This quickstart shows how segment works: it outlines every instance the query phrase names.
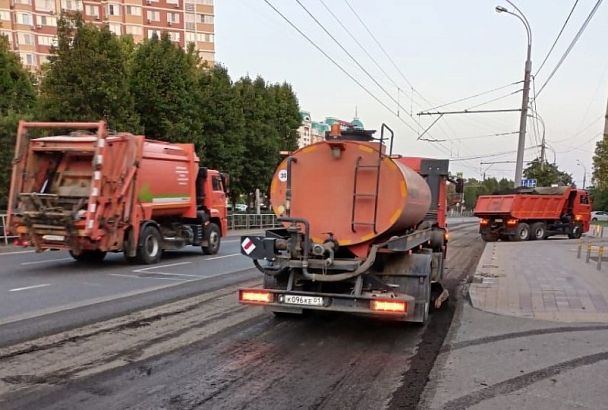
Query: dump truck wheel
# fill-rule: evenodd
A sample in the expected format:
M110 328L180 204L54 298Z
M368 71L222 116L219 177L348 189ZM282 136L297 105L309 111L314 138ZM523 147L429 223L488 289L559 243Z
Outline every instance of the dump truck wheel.
M529 239L531 234L530 230L530 226L526 223L520 223L517 225L515 239L517 241L525 241Z
M159 262L162 253L161 244L161 236L157 228L148 224L143 230L140 237L141 242L137 249L137 253L136 257L138 262L142 264L155 264Z
M536 222L538 223L534 223L531 227L531 234L530 239L533 240L541 240L545 238L546 232L546 227L544 223L542 222Z
M497 241L499 237L497 234L491 233L482 233L481 235L482 239L486 242L495 242Z
M570 239L579 239L582 235L582 229L581 225L577 224L571 228L569 235L568 233L569 240Z
M202 250L204 254L210 255L217 254L220 248L221 240L221 234L218 225L214 223L210 223L207 227L206 232L206 236L205 240L207 241L207 246L202 246Z
M69 251L70 254L76 261L84 263L98 263L102 262L105 257L107 253L103 251L95 250L90 251L83 251L79 254L75 254L73 251Z

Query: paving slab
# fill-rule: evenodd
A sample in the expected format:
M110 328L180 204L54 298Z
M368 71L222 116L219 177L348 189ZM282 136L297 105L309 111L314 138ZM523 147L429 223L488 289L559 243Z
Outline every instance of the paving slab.
M605 245L608 252L608 243L602 239L589 236L580 240L573 240L557 238L541 241L511 242L493 242L487 244L476 270L469 291L470 301L473 307L488 312L505 315L563 322L608 322L608 254L604 258L598 270L598 257L599 247ZM589 245L593 246L591 256L587 262L587 249Z

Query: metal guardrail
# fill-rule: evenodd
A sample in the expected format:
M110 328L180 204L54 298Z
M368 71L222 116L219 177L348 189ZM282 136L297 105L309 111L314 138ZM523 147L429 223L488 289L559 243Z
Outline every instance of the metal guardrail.
M0 214L0 240L5 244L3 245L8 245L9 243L9 239L13 238L17 238L14 236L10 236L7 229L6 224L7 215L5 214Z
M247 229L260 229L278 227L282 225L276 221L276 214L230 214L228 217L228 228L232 230ZM6 222L7 214L0 214L0 242L7 246L9 243L9 239L16 238L15 236L9 236L6 226Z
M278 227L282 225L277 222L276 214L230 214L228 217L228 228L232 230L247 229L260 229Z

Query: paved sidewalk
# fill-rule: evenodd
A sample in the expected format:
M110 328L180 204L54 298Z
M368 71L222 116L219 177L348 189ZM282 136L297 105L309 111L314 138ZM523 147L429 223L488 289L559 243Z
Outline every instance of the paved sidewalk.
M541 241L513 242L496 242L487 244L479 263L469 290L470 301L474 307L488 312L506 315L564 322L608 322L608 258L604 259L601 270L597 271L597 251L589 263L585 263L586 255L586 243L590 240L597 242L596 238L588 237L582 240L583 245L580 260L577 256L579 241L557 238Z
M419 404L418 409L559 410L608 409L608 392L605 387L608 376L608 324L569 324L507 316L500 316L478 310L461 300L450 330L433 368Z

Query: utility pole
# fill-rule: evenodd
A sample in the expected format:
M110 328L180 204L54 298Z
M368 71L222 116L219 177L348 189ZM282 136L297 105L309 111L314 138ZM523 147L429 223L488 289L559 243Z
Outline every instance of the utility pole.
M527 55L525 64L524 83L522 97L522 105L520 119L520 124L517 155L515 175L515 182L516 186L520 186L521 184L523 169L523 163L525 144L525 140L527 120L527 113L529 101L530 84L531 70L532 66L531 57L531 53L532 35L530 26L528 21L524 14L510 0L504 0L508 3L515 9L517 13L513 13L504 7L500 6L495 7L497 12L509 14L519 19L525 27L528 39L527 46Z
M527 120L527 113L529 100L531 69L532 65L531 58L531 44L529 41L527 49L527 58L525 64L524 82L522 100L522 107L521 109L519 134L517 154L515 176L515 185L520 187L522 178L525 143ZM544 151L540 156L544 159ZM544 150L544 140L543 142L543 152Z

